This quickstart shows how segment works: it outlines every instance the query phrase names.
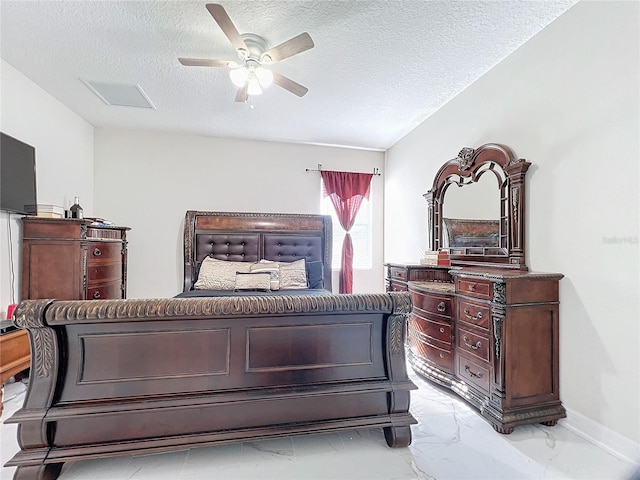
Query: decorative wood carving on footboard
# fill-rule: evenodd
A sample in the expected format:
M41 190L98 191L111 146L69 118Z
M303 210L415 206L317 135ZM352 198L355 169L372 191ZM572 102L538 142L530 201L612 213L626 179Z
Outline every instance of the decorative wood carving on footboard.
M395 447L407 446L411 439L410 425L416 422L409 412L410 391L416 387L407 377L404 348L405 321L412 306L407 292L379 294L259 297L180 298L151 300L66 301L36 300L22 302L16 311L16 323L29 331L33 354L30 384L23 407L6 422L19 423L18 436L21 449L6 466L18 466L14 480L56 479L64 462L92 458L148 453L268 437L369 427L383 427L388 445Z

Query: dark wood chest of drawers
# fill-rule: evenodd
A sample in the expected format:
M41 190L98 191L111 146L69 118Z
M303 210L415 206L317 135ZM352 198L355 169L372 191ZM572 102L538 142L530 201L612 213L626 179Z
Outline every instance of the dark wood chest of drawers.
M90 220L53 219L34 217L23 217L22 268L22 299L34 299L53 298L63 300L115 299L126 298L127 236L128 227L110 226L92 226Z
M495 429L503 433L510 433L515 426L534 422L553 425L566 415L559 396L559 281L564 275L500 270L463 270L451 272L455 280L456 310L454 319L456 326L455 377L467 385L469 398L493 424Z
M407 285L412 301L412 311L409 319L407 337L407 358L413 369L426 378L448 388L479 409L480 413L501 433L510 433L516 426L533 423L552 425L565 416L565 410L561 403L559 393L559 282L562 274L544 274L502 269L451 268L446 273L451 276L449 282L433 281L442 274L441 268L431 275L424 266L419 275L428 280L415 281L408 280Z

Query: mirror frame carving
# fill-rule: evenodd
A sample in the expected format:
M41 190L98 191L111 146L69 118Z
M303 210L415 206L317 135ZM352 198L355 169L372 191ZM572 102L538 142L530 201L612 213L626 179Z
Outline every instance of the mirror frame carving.
M432 187L424 196L428 204L429 240L431 250L439 250L442 245L442 229L443 207L445 192L450 185L455 184L460 186L476 182L480 176L490 170L501 169L505 179L500 192L500 222L501 233L499 250L503 253L498 254L485 249L481 254L468 252L462 253L451 253L451 265L476 265L527 270L525 255L525 216L526 212L525 175L531 164L525 160L518 158L510 147L490 142L475 149L466 147L459 152L457 157L445 163L436 174ZM504 225L506 231L502 231Z

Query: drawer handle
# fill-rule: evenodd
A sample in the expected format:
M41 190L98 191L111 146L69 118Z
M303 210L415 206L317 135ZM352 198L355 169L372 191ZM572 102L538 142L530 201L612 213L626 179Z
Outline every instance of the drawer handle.
M470 291L474 291L475 289L475 284L470 284L469 283L468 288Z
M463 343L468 347L472 349L476 350L482 347L482 342L480 341L478 341L474 344L467 343L469 342L469 338L465 335L464 337L463 335Z
M93 299L99 299L101 295L99 291L95 291L93 295Z
M465 365L465 372L467 372L469 376L473 377L474 378L482 378L483 374L481 373L475 373L471 371L468 365Z
M466 309L465 307L464 312L465 316L469 319L474 321L479 320L483 318L483 316L482 312L478 312L477 315L473 316L467 307Z
M100 256L101 254L101 250L99 248L95 248L93 252L93 255L96 256Z
M446 356L442 353L440 353L439 356L440 358L444 358Z
M439 330L441 333L444 333L445 331L444 327L440 327Z
M437 306L437 310L440 312L444 312L446 310L446 306L444 302L440 302Z

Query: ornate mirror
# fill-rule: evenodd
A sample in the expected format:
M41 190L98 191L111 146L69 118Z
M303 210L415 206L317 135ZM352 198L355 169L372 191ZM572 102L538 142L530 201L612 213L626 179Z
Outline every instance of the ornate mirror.
M429 234L431 251L445 249L450 253L452 265L475 265L505 267L526 270L524 226L525 204L525 175L530 163L518 158L510 148L499 144L485 144L476 149L464 147L456 158L445 163L437 173L431 189L425 195L429 208Z

